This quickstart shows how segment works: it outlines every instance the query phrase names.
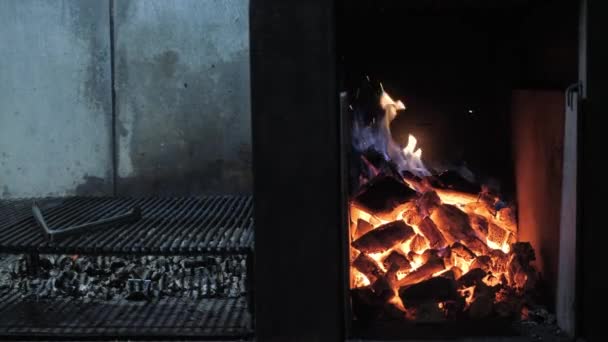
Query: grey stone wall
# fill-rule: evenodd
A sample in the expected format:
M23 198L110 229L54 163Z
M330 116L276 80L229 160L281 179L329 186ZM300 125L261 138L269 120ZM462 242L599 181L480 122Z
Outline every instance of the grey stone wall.
M0 2L0 198L76 194L103 194L112 190L111 125L112 121L111 102L109 18L108 1L87 0L83 1L52 1L14 0Z
M55 1L7 0L0 2L0 162L0 198L58 195L113 195L115 190L117 195L244 193L251 191L251 163L249 78L248 0L132 0L128 1L70 0ZM115 101L112 106L112 76L114 77ZM110 68L114 56L114 75ZM114 55L111 50L113 29ZM113 142L113 121L116 135Z
M249 99L249 62L248 15L247 0L147 0L143 1L117 1L115 11L116 75L116 104L118 135L118 189L121 194L159 193L163 194L247 192L251 185L251 157Z

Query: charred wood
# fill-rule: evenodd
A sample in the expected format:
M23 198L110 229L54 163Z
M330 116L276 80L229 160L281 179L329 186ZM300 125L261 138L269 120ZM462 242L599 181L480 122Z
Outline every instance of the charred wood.
M358 219L357 222L354 237L355 240L364 235L373 229L373 225L366 221L362 219Z
M383 261L384 268L388 270L401 271L407 271L411 269L411 265L407 258L401 254L395 251L392 251Z
M453 243L458 241L462 241L475 236L475 233L469 223L469 219L468 215L455 206L444 204L437 207L432 213L431 218L448 242Z
M398 286L401 287L418 283L424 280L431 278L433 274L441 271L445 269L443 262L439 257L431 257L426 263L410 273L402 279L398 281Z
M383 175L375 178L363 186L361 191L354 197L354 203L366 209L371 213L378 215L384 213L390 213L398 206L407 202L411 199L415 198L416 192L402 182L393 177Z
M382 225L370 231L353 242L352 246L361 252L370 253L374 253L383 252L413 237L415 233L413 229L401 220Z
M355 269L363 274L372 282L373 282L377 279L382 276L384 272L382 271L373 259L361 252L355 259L352 264Z
M423 194L416 200L416 204L419 212L422 217L426 217L430 215L440 204L441 206L441 201L439 197L435 191L428 191Z
M464 288L473 286L478 285L482 283L482 279L486 276L486 272L479 268L476 268L471 270L457 279L457 284L458 288Z
M429 217L425 217L418 225L419 229L424 235L428 240L431 248L440 249L444 248L448 246L448 244L444 237L435 224Z
M404 286L399 289L399 296L406 308L413 307L428 302L437 303L450 300L456 300L459 295L456 288L456 284L454 280L444 277L435 277L410 286Z

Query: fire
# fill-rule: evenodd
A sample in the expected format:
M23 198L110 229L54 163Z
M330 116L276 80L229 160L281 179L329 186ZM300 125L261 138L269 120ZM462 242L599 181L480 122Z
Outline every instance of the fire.
M513 208L504 204L498 196L484 189L478 194L460 192L449 188L434 186L433 177L422 162L422 151L414 135L409 135L406 146L401 148L392 139L388 125L406 107L403 102L394 100L384 91L380 97L380 106L386 111L383 121L374 133L355 126L356 134L373 133L381 137L367 137L367 143L357 140L355 148L371 148L381 153L388 163L395 163L399 172L407 171L418 177L408 177L404 174L386 173L392 168L374 165L362 155L361 159L369 172L366 176L369 181L352 199L349 204L351 247L351 288L368 288L370 293L381 294L387 286L394 294L387 302L410 315L407 288L421 285L435 278L443 279L436 284L457 284L457 293L466 303L465 310L476 301L480 286L493 289L511 289L518 291L526 287L534 272L528 262L532 260L526 244L520 244L518 248L511 248L517 237L517 225ZM453 310L452 297L446 303L445 298L438 298L434 305L441 310ZM396 188L394 198L386 198L386 189L376 191L374 187L382 188L382 184L390 184ZM496 301L509 300L507 295L497 297ZM392 177L393 181L382 182L383 177ZM479 298L488 298L486 293ZM371 179L381 179L375 183Z

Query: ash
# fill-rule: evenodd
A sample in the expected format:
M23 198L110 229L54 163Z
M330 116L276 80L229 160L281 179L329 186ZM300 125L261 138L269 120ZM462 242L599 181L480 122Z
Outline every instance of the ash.
M11 290L21 293L23 297L35 299L70 297L86 300L106 300L123 299L139 301L168 297L190 299L218 297L239 297L246 293L246 255L183 257L185 256L89 256L67 255L39 255L39 268L32 267L26 255L0 255L0 291Z

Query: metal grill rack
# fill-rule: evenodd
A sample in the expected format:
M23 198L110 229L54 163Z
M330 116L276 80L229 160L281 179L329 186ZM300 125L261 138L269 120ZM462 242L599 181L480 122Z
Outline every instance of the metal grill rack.
M92 302L88 303L71 299L45 301L23 300L18 293L6 292L0 294L0 335L10 336L51 337L64 336L77 339L100 336L115 336L128 339L165 336L176 338L227 339L251 337L251 319L245 298L218 298L195 302L175 298L158 300L153 302L130 302L123 300L99 303Z
M252 336L251 297L251 266L253 246L253 202L251 196L208 196L204 197L148 197L144 198L78 197L27 199L0 202L0 253L27 254L34 260L38 254L123 255L217 255L238 254L247 255L248 298L206 298L194 301L176 298L164 298L143 302L130 302L123 299L103 302L85 302L81 299L51 299L43 300L27 299L12 290L0 291L0 337L36 337L89 339L98 337L149 338L243 339ZM51 240L33 214L32 206L35 202L49 228L59 230L105 220L136 210L139 217L128 222L121 221L103 225L89 227L74 234Z
M93 198L89 197L53 198L38 200L40 207L49 226L62 228L99 220L117 215L136 207L141 209L142 218L135 222L118 224L92 229L80 235L69 236L57 241L48 241L33 216L31 208L32 200L21 200L14 203L5 203L0 209L0 252L9 253L33 253L115 254L176 255L210 253L249 253L253 245L253 208L251 196L210 196L212 197L140 198Z

